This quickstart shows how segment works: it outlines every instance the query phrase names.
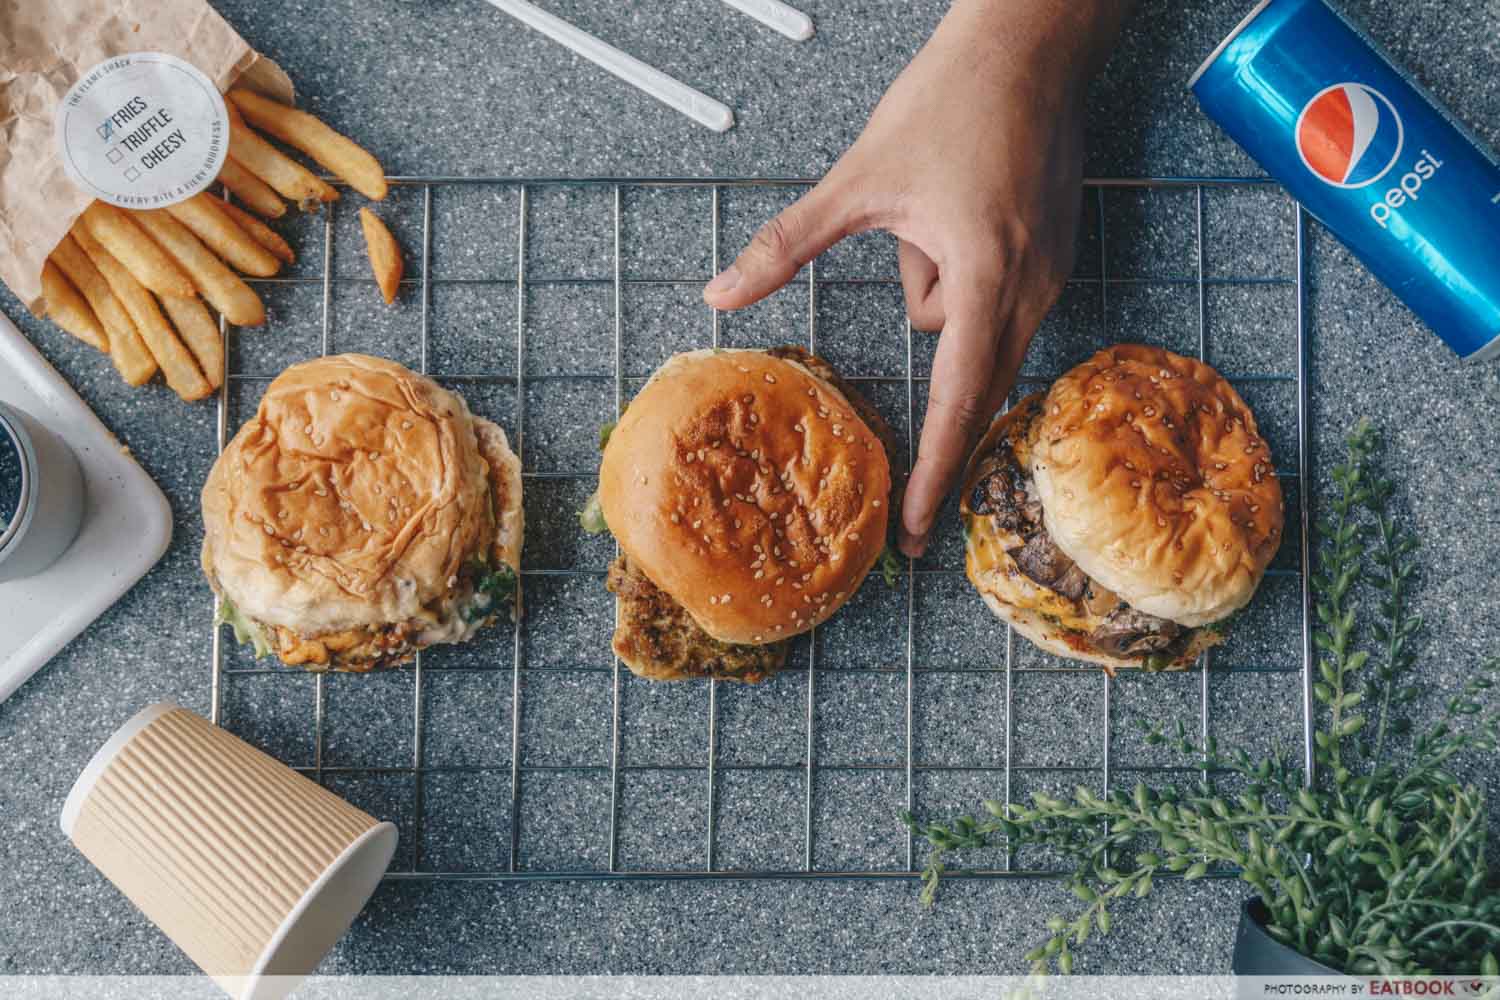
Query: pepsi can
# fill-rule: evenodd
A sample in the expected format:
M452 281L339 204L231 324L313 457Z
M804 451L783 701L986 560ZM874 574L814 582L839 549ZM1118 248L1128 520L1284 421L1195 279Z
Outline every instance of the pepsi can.
M1379 52L1370 39L1322 0L1262 0L1194 75L1189 85L1206 112L1464 359L1483 360L1500 355L1500 165Z

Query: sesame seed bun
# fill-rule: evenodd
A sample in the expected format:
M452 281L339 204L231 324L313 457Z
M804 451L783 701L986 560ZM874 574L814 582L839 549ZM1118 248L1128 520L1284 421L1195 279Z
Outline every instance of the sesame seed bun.
M890 505L891 472L884 447L841 392L800 364L755 351L722 350L682 353L668 360L635 398L609 438L600 469L599 499L606 521L622 549L656 586L672 596L711 637L729 643L760 644L788 638L824 620L853 595L884 549Z
M1152 346L1119 345L1101 351L1060 378L1049 391L1031 431L1030 464L1048 533L1056 544L1084 573L1142 612L1192 627L1220 620L1249 602L1279 544L1283 525L1283 500L1267 443L1260 437L1253 413L1230 384L1209 365Z
M270 384L255 413L216 460L201 494L205 533L201 564L212 586L247 619L309 638L361 627L417 623L413 629L435 624L434 609L451 596L465 567L477 561L518 571L523 529L520 467L501 428L471 414L464 399L394 362L361 355L341 355L291 366Z

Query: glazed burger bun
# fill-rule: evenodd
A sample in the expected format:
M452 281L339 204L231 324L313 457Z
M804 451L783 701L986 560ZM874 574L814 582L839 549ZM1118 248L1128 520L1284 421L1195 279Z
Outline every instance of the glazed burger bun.
M215 464L202 493L205 534L202 562L211 585L248 620L313 637L360 627L433 621L433 609L452 595L462 570L477 561L518 570L523 531L520 468L501 428L471 414L462 398L396 363L363 355L342 355L294 365L270 384L254 417L244 425Z
M1101 351L1054 383L1031 430L1031 469L1047 530L1058 547L1091 578L1140 611L1191 627L1216 622L1248 603L1280 543L1284 504L1267 443L1259 434L1254 415L1232 386L1209 365L1153 346L1121 345Z
M679 354L662 366L630 405L609 438L602 461L598 496L605 520L625 554L658 587L672 596L710 637L730 644L762 644L788 638L826 619L852 596L883 551L890 510L891 473L884 447L841 392L800 363L749 350L715 350Z

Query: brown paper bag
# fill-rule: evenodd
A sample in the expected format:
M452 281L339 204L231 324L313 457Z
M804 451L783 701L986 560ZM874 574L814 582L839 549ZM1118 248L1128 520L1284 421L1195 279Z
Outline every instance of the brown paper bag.
M68 178L53 140L53 116L57 103L82 74L107 58L132 52L161 51L188 61L206 74L223 91L238 83L290 104L294 95L291 82L279 66L256 51L204 0L5 0L0 3L0 177L0 279L33 312L40 304L40 275L44 261L92 199Z

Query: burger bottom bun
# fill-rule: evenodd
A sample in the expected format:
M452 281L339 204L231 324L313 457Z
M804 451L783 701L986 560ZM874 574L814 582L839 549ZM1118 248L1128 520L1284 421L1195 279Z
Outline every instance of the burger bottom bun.
M1142 665L1140 658L1126 659L1113 657L1093 650L1078 650L1060 634L1061 630L1047 621L1039 614L1004 603L993 594L980 589L979 593L994 615L1012 627L1016 633L1044 652L1061 658L1101 665L1110 675L1120 668L1139 669ZM1195 631L1187 649L1165 669L1176 671L1187 670L1203 651L1221 642L1223 637L1208 628Z

